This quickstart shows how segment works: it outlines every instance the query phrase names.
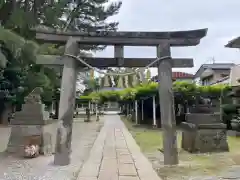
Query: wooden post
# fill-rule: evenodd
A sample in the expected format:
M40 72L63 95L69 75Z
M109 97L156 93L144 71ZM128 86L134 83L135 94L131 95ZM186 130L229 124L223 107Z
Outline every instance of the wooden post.
M156 119L156 99L154 95L153 98L153 126L156 127L157 126Z
M64 58L65 62L64 66L63 71L61 86L60 100L59 109L59 120L57 133L56 146L55 154L54 159L54 164L57 165L68 165L70 162L71 145L72 135L72 127L74 111L75 103L76 90L77 70L76 59L69 57L65 56ZM78 46L78 44L74 39L70 38L69 39L66 44L65 53L73 55L77 55L79 51Z
M142 114L141 118L143 119L141 119L143 122L144 118L144 110L143 112L144 108L143 110L144 100L142 100L141 103L141 116Z
M174 109L174 98L172 88L172 65L170 59L164 59L166 60L161 60L158 65L158 77L160 85L159 87L159 91L161 115L161 122L163 130L163 142L164 160L164 164L167 165L174 165L178 164L178 158L176 132L175 107ZM157 57L171 56L170 49L170 45L168 44L160 44L157 48Z
M52 102L51 107L51 113L54 113L54 102Z
M136 117L135 121L136 119L136 124L138 124L138 103L136 99L135 102L135 119Z

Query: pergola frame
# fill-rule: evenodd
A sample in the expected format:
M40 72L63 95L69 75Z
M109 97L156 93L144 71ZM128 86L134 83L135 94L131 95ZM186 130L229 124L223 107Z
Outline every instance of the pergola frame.
M200 30L167 32L102 32L79 33L67 32L58 32L36 31L36 39L40 42L44 42L62 44L66 44L65 53L70 55L77 56L79 52L79 46L84 45L114 45L114 58L97 58L81 57L84 59L90 64L95 67L144 67L155 59L135 58L124 58L124 46L155 46L157 51L156 55L159 58L167 56L171 57L170 48L172 46L176 47L183 46L194 46L199 45L201 38L206 37L207 29L198 29ZM160 104L163 133L164 160L164 164L169 165L178 164L178 156L176 138L176 125L173 94L172 87L172 67L193 67L193 60L185 59L184 60L167 58L155 64L158 68L158 76L161 86L159 86ZM62 76L61 91L59 109L59 123L57 140L56 149L54 160L54 164L59 165L68 165L70 161L71 144L72 128L76 88L77 72L81 66L79 61L75 58L67 56L63 56L64 67Z

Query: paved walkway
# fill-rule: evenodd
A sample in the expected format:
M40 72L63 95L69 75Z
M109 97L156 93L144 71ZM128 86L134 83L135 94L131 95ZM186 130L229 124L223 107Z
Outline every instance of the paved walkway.
M90 152L90 155L88 159L84 164L78 176L77 180L161 180L153 169L151 164L145 156L141 152L139 147L129 132L126 128L118 115L106 115L105 118L105 123L103 127Z

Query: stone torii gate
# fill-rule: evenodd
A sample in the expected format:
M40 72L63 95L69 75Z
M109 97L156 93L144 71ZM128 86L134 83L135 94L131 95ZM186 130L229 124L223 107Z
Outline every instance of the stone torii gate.
M114 58L98 58L80 57L92 66L101 68L104 67L143 67L154 61L156 59L146 58L124 58L124 46L152 46L156 47L157 53L157 57L160 58L168 56L169 58L160 61L153 66L158 67L158 77L161 84L159 88L161 115L163 132L164 164L169 165L178 164L178 158L176 138L176 127L173 95L172 88L172 67L193 67L193 59L171 59L170 47L193 46L199 45L201 38L206 37L207 29L197 29L199 30L167 32L91 32L87 33L79 32L58 32L36 31L36 38L39 42L43 42L59 44L66 44L65 50L65 54L76 56L79 54L79 45L110 45L114 46ZM76 58L65 55L62 61L59 59L54 59L53 64L61 64L64 66L62 76L61 92L59 110L59 119L58 136L62 138L57 139L56 150L54 160L54 165L69 165L70 160L73 114L74 112L77 71L84 67L86 67Z

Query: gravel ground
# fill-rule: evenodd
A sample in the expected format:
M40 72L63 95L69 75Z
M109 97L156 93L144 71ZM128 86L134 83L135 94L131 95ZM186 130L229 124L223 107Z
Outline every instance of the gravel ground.
M55 166L52 164L53 160L53 156L41 156L37 158L31 159L22 159L11 156L2 152L5 150L8 139L10 133L9 128L0 128L1 135L0 138L0 180L75 180L80 170L83 163L87 158L91 148L103 124L103 121L97 122L84 123L82 119L78 119L74 121L73 130L71 164L67 166Z

